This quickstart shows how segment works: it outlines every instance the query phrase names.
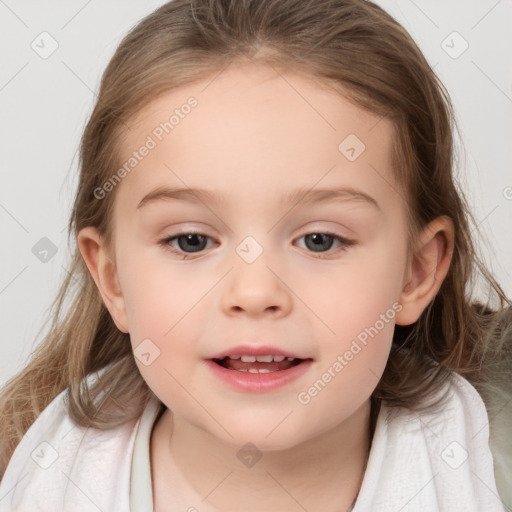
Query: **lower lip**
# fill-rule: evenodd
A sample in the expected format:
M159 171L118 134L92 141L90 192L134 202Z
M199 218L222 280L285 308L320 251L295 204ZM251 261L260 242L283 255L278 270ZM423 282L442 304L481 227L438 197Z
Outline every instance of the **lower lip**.
M270 392L283 387L302 376L311 366L312 360L305 360L301 363L286 370L266 373L253 373L231 370L223 367L211 360L206 360L207 365L217 377L235 389L248 392L261 393Z

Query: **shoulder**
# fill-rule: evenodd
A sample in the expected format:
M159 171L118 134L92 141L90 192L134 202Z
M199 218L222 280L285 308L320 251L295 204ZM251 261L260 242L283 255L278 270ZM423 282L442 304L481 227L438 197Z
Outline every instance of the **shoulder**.
M466 379L452 371L445 385L434 398L444 398L439 407L422 412L415 412L402 407L390 407L384 401L378 418L367 468L358 500L354 512L373 510L389 511L399 509L403 511L422 510L426 511L443 510L474 512L481 510L503 512L503 507L498 497L494 475L492 455L489 448L489 425L485 406L478 392Z
M480 461L489 461L489 420L483 400L475 388L462 376L454 372L450 372L450 376L444 387L432 399L442 399L438 406L423 412L416 412L402 407L392 408L385 405L383 420L387 421L387 434L398 439L403 435L407 439L423 438L428 444L429 451L440 456L434 462L442 468L463 465L466 461L469 466L479 466Z
M386 423L386 430L388 434L398 433L403 434L408 433L415 434L422 433L437 439L452 438L457 439L462 436L466 436L471 432L486 444L489 437L489 420L485 405L480 395L470 382L460 375L451 371L448 379L443 387L434 395L429 398L433 403L439 399L439 404L419 413L404 407L391 407L384 401L380 420Z
M445 386L439 393L443 399L439 406L430 411L416 413L408 410L400 409L399 417L394 419L394 411L388 410L387 418L395 430L397 435L408 433L411 439L415 437L422 437L428 444L429 453L434 457L432 463L433 467L439 468L440 473L445 473L448 469L452 470L462 468L461 474L467 469L476 477L478 471L482 471L482 479L494 481L492 457L489 447L489 418L483 401L480 395L470 382L456 372L452 372Z
M138 421L132 421L110 430L102 430L80 427L71 420L67 411L67 389L56 397L43 411L31 426L13 454L0 484L0 510L61 510L64 503L64 510L102 510L127 509L129 494L129 480L134 439ZM94 375L87 378L95 379Z

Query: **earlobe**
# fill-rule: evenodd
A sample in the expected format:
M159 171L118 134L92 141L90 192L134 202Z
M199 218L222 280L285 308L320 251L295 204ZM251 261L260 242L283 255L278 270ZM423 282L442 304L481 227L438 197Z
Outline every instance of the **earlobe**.
M94 227L89 226L80 230L77 239L78 247L89 271L102 297L104 303L110 313L113 320L120 331L127 333L129 332L124 299L120 287L116 269L103 238Z
M402 310L396 315L396 325L409 325L417 321L423 311L434 298L438 292L448 272L453 254L454 238L454 228L452 220L448 217L442 216L429 223L421 234L415 247L407 270L407 275L399 302L402 306Z

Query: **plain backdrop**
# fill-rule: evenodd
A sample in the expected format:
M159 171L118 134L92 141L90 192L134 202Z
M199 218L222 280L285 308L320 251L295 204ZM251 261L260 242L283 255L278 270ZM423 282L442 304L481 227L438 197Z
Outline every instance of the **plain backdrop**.
M37 336L69 265L70 258L66 228L77 181L77 151L81 134L93 106L101 75L122 36L139 20L164 2L124 0L48 0L30 1L0 0L0 145L1 188L0 193L0 296L1 320L0 351L0 385L22 368L46 331ZM508 0L382 0L377 2L392 14L410 32L447 88L454 103L464 146L460 183L466 193L482 234L478 239L483 256L508 295L512 295L512 49L511 39L512 2Z

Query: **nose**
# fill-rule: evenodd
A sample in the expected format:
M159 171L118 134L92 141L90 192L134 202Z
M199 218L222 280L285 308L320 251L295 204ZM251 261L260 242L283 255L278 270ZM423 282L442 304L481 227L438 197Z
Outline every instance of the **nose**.
M281 271L270 268L262 257L250 264L243 262L237 263L227 277L227 282L223 290L221 305L224 312L229 316L245 314L252 317L266 316L283 317L289 314L292 304L291 290L286 283L286 276L279 275Z

